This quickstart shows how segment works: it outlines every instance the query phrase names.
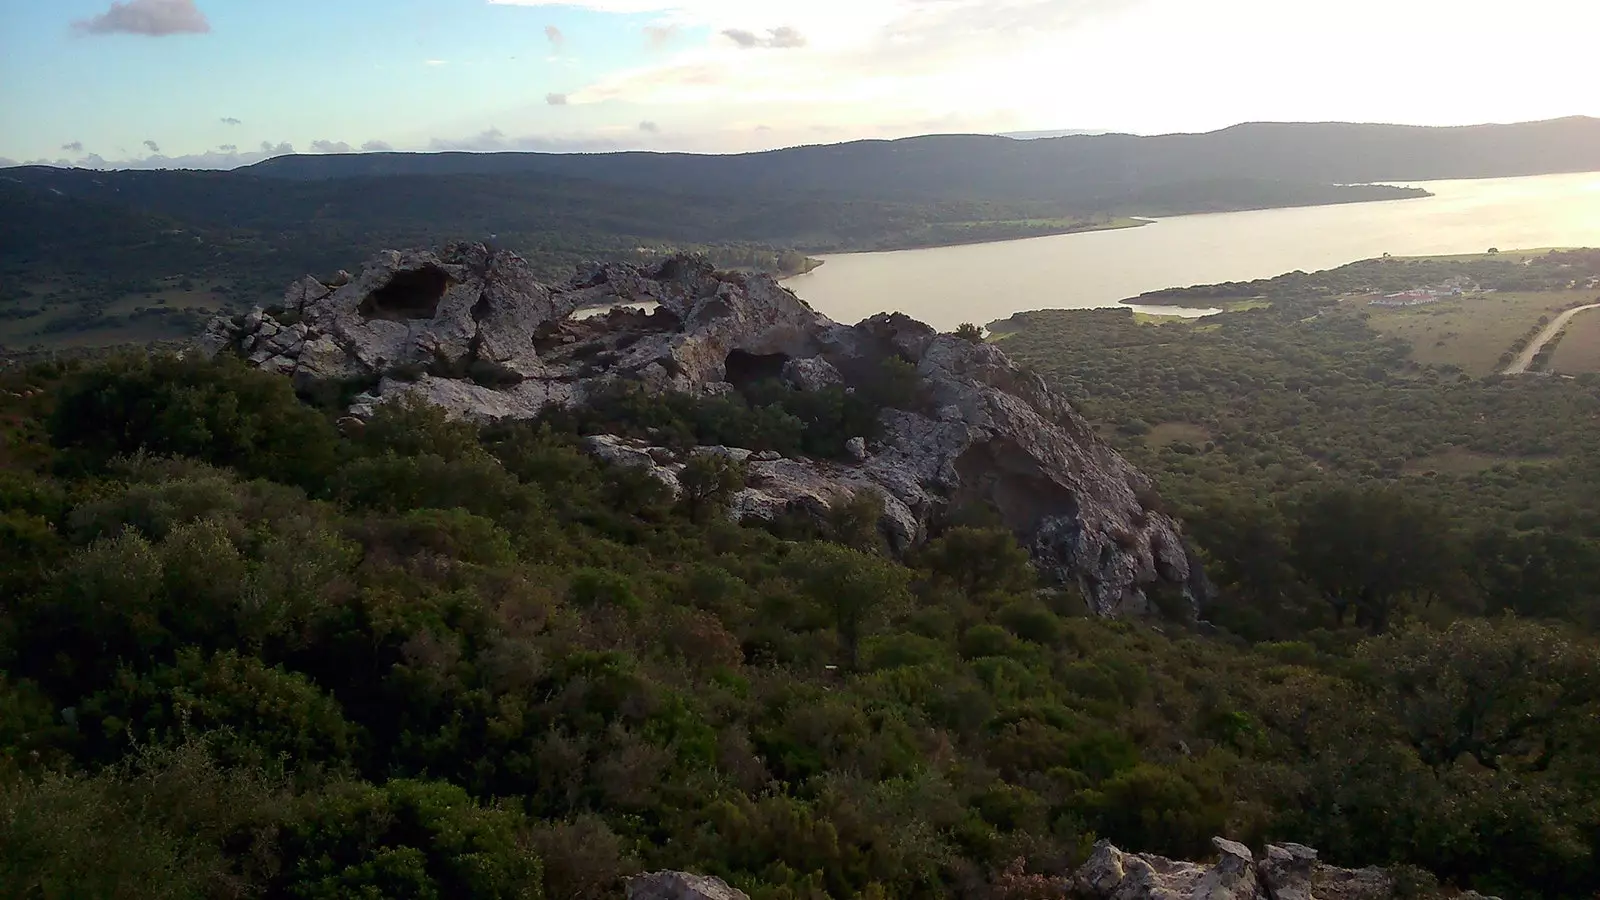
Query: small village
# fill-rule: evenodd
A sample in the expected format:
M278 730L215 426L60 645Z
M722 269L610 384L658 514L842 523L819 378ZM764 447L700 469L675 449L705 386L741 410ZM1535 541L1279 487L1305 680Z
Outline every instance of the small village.
M1464 276L1458 276L1440 284L1415 288L1400 292L1384 294L1376 291L1371 295L1370 306L1395 308L1416 306L1434 303L1444 299L1461 296L1468 293L1477 293L1481 291L1477 284Z

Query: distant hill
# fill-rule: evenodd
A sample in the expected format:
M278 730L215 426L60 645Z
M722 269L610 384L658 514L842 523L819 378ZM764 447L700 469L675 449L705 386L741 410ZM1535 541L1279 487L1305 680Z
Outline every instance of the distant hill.
M409 154L397 153L277 157L248 168L251 174L285 179L322 179L405 174L547 174L632 186L666 187L686 193L779 192L797 191L862 199L979 199L991 201L1051 200L1091 207L1114 207L1131 194L1162 185L1232 179L1327 184L1489 177L1600 170L1600 119L1576 117L1542 122L1445 128L1329 123L1253 123L1209 133L1148 136L1105 134L1020 140L992 135L933 135L893 141L865 141L732 155L705 155L637 152L600 154L472 153Z
M113 171L16 166L0 174L0 347L175 337L196 315L263 302L299 273L319 272L381 247L429 245L460 237L491 240L526 256L546 279L566 277L577 263L599 259L642 260L681 250L705 252L720 266L792 271L811 253L944 245L1135 225L1134 217L1396 199L1427 193L1372 182L1600 169L1600 119L1569 119L1519 125L1442 129L1330 124L1253 124L1202 135L1081 135L1020 140L990 135L939 135L724 156L677 154L395 153L282 157L236 171Z

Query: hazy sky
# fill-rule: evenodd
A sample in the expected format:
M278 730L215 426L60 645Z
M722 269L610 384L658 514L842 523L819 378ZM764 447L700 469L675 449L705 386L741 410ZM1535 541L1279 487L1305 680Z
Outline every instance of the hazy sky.
M1338 120L1455 124L1600 114L1593 50L1600 19L1598 0L799 0L571 0L0 0L0 162L45 160L127 165L233 165L276 153L376 149L666 149L728 151L918 133L1090 128L1146 133L1207 130L1250 120Z

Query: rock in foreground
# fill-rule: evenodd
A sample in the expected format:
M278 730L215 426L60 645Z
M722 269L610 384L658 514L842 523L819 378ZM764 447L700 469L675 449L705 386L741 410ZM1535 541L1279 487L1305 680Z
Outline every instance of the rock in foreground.
M455 244L440 252L381 252L357 275L324 283L310 276L290 286L281 307L212 322L200 344L208 353L234 351L259 368L291 376L302 390L331 383L365 386L350 413L367 416L380 404L415 396L464 418L536 418L549 404L579 405L624 381L651 391L716 396L774 377L799 390L870 389L891 357L913 366L921 384L916 401L880 411L877 434L848 441L840 460L754 458L748 488L734 499L733 515L767 519L790 509L818 513L865 490L879 494L885 511L882 529L901 550L918 543L943 510L972 501L992 503L1050 578L1081 587L1093 610L1102 615L1138 615L1151 610L1153 588L1187 599L1191 615L1206 589L1175 521L1157 509L1150 481L1095 435L1091 427L1037 377L1013 364L997 347L943 334L903 315L878 315L852 327L818 314L769 276L720 273L698 257L676 257L649 267L609 265L564 285L540 285L520 257L476 244ZM672 473L651 449L597 436L590 451ZM748 450L721 448L748 460ZM587 318L574 312L610 310Z
M1219 837L1212 839L1220 860L1210 864L1171 860L1154 854L1124 852L1105 840L1096 844L1090 860L1069 878L1053 880L1036 877L1024 895L1030 898L1049 896L1079 900L1394 900L1401 895L1395 879L1381 868L1345 869L1318 863L1316 850L1296 844L1267 845L1265 858L1257 860L1244 845ZM675 872L659 872L628 880L628 900L745 900L745 895L717 879ZM1468 892L1451 896L1459 900L1498 900ZM1000 896L1010 896L1001 885Z

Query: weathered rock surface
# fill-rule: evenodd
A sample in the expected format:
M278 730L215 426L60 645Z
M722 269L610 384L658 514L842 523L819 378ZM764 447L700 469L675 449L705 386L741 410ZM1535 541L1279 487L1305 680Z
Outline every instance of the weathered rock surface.
M1123 852L1108 841L1097 842L1090 860L1068 879L1042 882L1048 893L1079 900L1395 900L1396 881L1381 869L1344 869L1320 864L1314 849L1295 844L1267 845L1265 858L1257 860L1246 846L1217 836L1212 840L1220 858L1213 864L1173 860L1152 854ZM628 880L628 900L735 900L746 896L717 879L674 872L660 872ZM1495 900L1470 891L1452 895L1457 900Z
M997 347L942 334L903 315L878 315L852 327L831 322L767 276L719 273L703 260L680 256L649 267L609 265L558 287L537 283L520 257L474 244L454 244L441 251L386 251L371 259L359 274L323 282L309 276L290 286L280 307L213 322L198 343L206 353L237 352L259 368L288 375L302 388L333 380L367 387L349 411L359 418L400 397L417 397L464 418L534 418L549 404L578 405L620 380L654 390L720 395L762 378L779 378L802 390L868 388L891 356L912 364L921 379L921 398L908 409L884 409L874 441L850 441L845 462L751 456L749 486L732 501L734 515L766 519L793 508L821 512L866 490L883 498L883 530L900 549L920 541L940 512L957 503L989 501L1030 548L1040 569L1060 582L1077 584L1101 615L1143 614L1152 607L1152 588L1198 601L1207 590L1175 521L1154 508L1150 481L1096 436L1086 422L1036 376L1011 363ZM649 465L665 483L676 484L675 472L646 449L615 440L591 442L591 451L619 462ZM612 307L605 315L578 318L573 311Z
M1345 869L1318 863L1316 850L1296 844L1267 845L1265 858L1256 861L1248 847L1219 837L1212 839L1220 858L1214 865L1177 861L1151 854L1123 852L1105 840L1098 843L1089 861L1071 878L1070 893L1083 900L1390 900L1396 896L1396 881L1381 868ZM1471 892L1456 895L1457 900L1489 900Z
M640 875L627 880L626 891L628 900L750 900L745 893L732 888L720 879L680 872L667 871Z

